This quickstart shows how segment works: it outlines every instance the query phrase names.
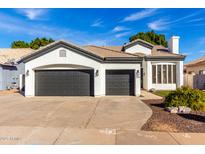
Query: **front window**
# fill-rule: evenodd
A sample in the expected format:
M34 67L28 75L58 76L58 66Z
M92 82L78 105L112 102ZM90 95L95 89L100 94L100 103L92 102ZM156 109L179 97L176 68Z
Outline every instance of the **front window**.
M170 64L166 64L160 65L162 64L157 64L155 65L156 64L152 65L152 83L155 84L175 84L176 82L176 65Z
M163 83L166 84L167 82L167 65L163 65Z
M171 84L172 82L172 77L171 79L172 73L172 65L168 65L168 83Z
M152 76L152 80L155 85L156 83L156 65L152 65L152 73L153 71Z
M176 83L176 65L173 65L173 83Z
M161 75L162 77L161 72L161 65L157 65L157 83L159 83L160 85L161 81Z

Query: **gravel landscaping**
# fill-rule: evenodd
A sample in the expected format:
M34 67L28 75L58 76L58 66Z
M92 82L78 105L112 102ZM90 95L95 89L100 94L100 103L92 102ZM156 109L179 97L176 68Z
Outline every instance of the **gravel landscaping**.
M142 130L149 131L153 131L172 132L190 132L201 133L205 133L205 112L199 111L191 111L191 113L189 114L173 114L168 112L164 110L164 106L163 99L153 100L149 100L141 100L145 103L152 109L153 113L153 114L151 117L147 122L142 128Z

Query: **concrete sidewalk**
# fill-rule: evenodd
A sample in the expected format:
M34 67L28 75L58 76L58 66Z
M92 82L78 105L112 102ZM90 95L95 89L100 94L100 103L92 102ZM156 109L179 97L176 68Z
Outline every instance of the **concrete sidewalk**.
M112 145L116 144L121 145L160 145L193 144L205 144L205 133L176 133L154 132L148 132L136 130L127 130L105 129L93 129L61 127L54 127L56 128L48 127L12 127L0 126L0 144L15 144L42 145L49 144L47 145L64 144L79 144L83 145L85 144L90 145L94 144L101 145Z
M163 99L163 97L159 96L145 90L141 90L141 96L139 97L141 101L142 100L151 100L149 99L154 100Z

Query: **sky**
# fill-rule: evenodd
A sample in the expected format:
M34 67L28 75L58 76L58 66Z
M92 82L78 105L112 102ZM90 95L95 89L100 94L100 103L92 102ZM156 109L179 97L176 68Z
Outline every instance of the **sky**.
M38 8L38 9L11 9L0 9L0 48L9 48L12 41L19 40L29 41L37 37L48 37L57 40L62 39L80 45L122 45L129 41L129 37L139 32L145 32L153 30L157 33L164 34L167 40L173 35L180 36L180 53L187 55L185 63L205 55L205 9L158 9L154 8L150 9L51 9L53 8L45 9Z

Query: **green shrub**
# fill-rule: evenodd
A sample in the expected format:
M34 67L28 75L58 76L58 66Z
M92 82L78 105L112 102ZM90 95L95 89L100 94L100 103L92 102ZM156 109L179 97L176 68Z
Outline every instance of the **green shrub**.
M186 87L181 87L183 88L179 88L175 91L170 92L165 98L165 106L168 107L172 107L185 106L189 107L193 110L204 110L205 112L205 93L202 91L197 89L193 89Z

